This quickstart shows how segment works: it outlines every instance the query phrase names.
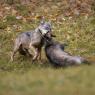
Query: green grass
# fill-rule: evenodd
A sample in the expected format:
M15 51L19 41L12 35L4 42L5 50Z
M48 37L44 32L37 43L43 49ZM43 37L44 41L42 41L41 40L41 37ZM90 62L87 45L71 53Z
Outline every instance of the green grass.
M19 32L15 29L14 29L11 23L14 23L15 20L14 17L9 16L8 18L7 16L7 27L10 27L10 32L9 32L5 29L1 29L0 32L0 95L95 95L95 65L84 65L77 67L59 68L57 69L51 66L47 60L44 53L44 49L43 51L42 62L37 61L33 64L31 60L31 58L27 58L19 55L19 54L16 55L15 60L14 62L10 62L10 56L13 46L13 42L16 36L17 35L21 32L28 30L33 29L37 26L39 21L30 23L31 22L26 22L26 23L17 21L19 22L16 23L22 27L22 28ZM52 25L53 29L53 33L57 36L56 39L57 40L63 43L67 42L69 46L65 50L75 55L80 55L84 57L88 58L93 61L95 61L95 20L94 16L92 16L87 19L85 19L85 17L72 18L70 21L66 16L66 20L61 22L59 25L58 22L53 22Z
M69 95L77 95L75 94L82 95L94 95L95 93L95 79L94 72L95 74L94 67L95 66L90 66L74 67L64 68L56 69L49 67L37 67L39 66L28 68L28 71L25 67L23 70L23 65L21 69L20 67L18 71L16 66L16 71L15 69L12 71L8 71L2 70L0 74L0 95L6 95L7 92L7 95L32 95L64 95L62 94Z

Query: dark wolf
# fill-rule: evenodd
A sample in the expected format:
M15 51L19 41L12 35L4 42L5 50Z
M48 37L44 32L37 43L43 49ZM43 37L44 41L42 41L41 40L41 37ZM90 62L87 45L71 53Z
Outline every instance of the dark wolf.
M47 57L51 64L53 64L55 66L60 66L58 67L63 66L64 67L74 65L79 65L84 63L88 63L86 64L90 63L84 58L79 56L73 56L70 54L64 51L64 46L65 48L64 44L60 44L60 43L48 38L45 38L45 52Z

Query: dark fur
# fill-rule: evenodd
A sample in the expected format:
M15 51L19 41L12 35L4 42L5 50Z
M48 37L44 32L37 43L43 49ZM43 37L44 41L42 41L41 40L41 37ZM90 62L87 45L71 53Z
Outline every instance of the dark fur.
M87 63L89 62L85 59L81 57L77 56L73 56L68 53L64 51L64 45L61 44L52 40L47 38L46 40L45 38L46 43L45 48L45 52L47 57L51 64L52 64L56 66L64 66L62 67L73 65L79 65L83 63Z

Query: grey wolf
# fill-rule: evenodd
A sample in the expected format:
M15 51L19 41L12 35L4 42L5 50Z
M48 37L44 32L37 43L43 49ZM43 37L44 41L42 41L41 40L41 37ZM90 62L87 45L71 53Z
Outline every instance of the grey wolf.
M51 23L49 22L45 22L43 19L40 23L40 25L35 29L31 31L27 31L20 34L19 34L15 40L14 45L13 51L11 57L11 61L15 60L14 59L15 54L18 52L23 55L26 55L33 56L33 61L37 59L39 57L40 60L41 58L41 50L44 43L43 37L45 36L50 37L48 38L54 37L54 36L51 31ZM32 51L33 53L31 53L31 49ZM34 53L34 55L32 54Z

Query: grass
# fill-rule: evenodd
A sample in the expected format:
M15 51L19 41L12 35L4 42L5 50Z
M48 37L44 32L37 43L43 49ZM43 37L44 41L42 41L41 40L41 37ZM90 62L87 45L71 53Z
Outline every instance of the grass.
M71 67L63 69L64 68L56 69L49 67L45 68L40 66L39 68L39 66L28 68L28 70L24 69L23 68L22 70L23 66L18 71L16 67L16 70L8 71L10 72L3 70L5 71L1 71L0 76L1 76L0 79L1 83L0 84L0 95L6 95L6 91L7 93L7 95L32 95L64 95L62 94L71 95L77 95L75 94L82 95L94 95L95 93L95 89L94 91L95 85L95 79L94 74L95 72L93 72L94 68L93 66L85 66L74 68L76 67Z
M42 62L36 61L33 65L31 59L32 58L27 58L17 54L14 62L10 62L10 56L13 46L13 42L17 35L21 32L28 30L33 29L38 25L39 21L40 20L36 20L33 22L23 22L22 20L18 21L15 18L15 16L8 15L5 19L6 23L5 21L4 23L2 19L3 25L0 21L0 69L0 95L95 95L95 69L94 71L95 66L94 64L89 66L88 65L84 65L77 67L59 68L57 69L51 66L46 58L43 49ZM84 57L89 58L90 60L95 62L95 20L94 16L89 16L91 17L86 18L83 16L79 17L77 17L69 19L69 17L65 17L65 20L64 20L60 22L56 22L52 21L52 23L53 33L57 36L56 39L62 43L64 42L68 43L68 48L67 46L66 50L74 55L80 55ZM16 25L20 26L20 27L17 31L17 29L13 27L13 25L16 21ZM24 15L24 10L18 6L18 10L23 11L23 15Z

